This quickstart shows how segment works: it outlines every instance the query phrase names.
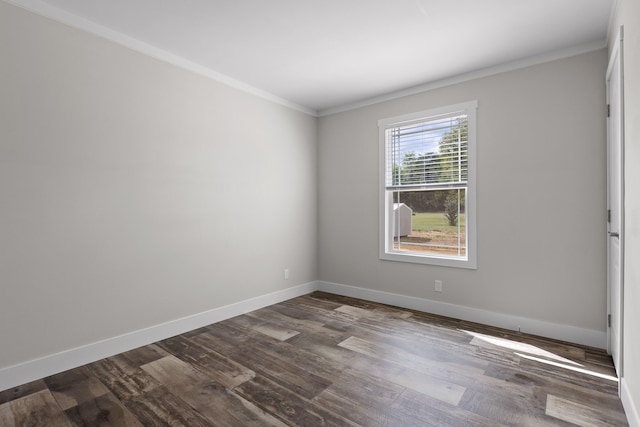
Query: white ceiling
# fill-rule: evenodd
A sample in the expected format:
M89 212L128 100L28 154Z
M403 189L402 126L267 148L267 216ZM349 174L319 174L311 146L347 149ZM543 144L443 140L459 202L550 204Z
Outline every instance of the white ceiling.
M265 0L8 0L14 3L65 20L95 24L93 30L104 35L124 35L126 40L144 42L139 44L209 71L215 75L235 81L320 114L406 89L473 72L548 54L593 49L604 46L614 0Z

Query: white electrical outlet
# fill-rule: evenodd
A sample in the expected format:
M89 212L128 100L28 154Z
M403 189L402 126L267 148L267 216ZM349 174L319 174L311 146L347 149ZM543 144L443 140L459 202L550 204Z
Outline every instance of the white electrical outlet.
M435 280L435 291L440 292L442 292L442 280Z
M284 279L287 280L289 279L289 269L284 269Z

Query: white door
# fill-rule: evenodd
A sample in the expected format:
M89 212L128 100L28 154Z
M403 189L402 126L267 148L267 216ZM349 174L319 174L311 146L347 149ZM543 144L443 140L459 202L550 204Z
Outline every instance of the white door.
M608 274L609 328L609 350L611 354L619 376L622 376L622 364L623 292L623 213L623 137L624 137L622 76L622 27L611 56L607 73L607 94L609 111L607 124L608 180Z

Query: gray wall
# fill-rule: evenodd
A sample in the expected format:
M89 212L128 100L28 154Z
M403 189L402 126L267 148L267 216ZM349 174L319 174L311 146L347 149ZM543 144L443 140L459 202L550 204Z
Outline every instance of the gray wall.
M604 78L607 62L606 49L458 84L321 118L319 127L319 280L427 299L598 331L605 331L606 299L606 197L605 93ZM478 269L470 270L429 266L380 260L378 254L378 119L478 99L477 212ZM444 293L434 293L434 279L444 280Z
M317 154L317 119L253 96L83 32L0 2L0 348L0 368L315 280L317 276ZM283 268L290 267L291 279L283 281Z
M640 311L637 306L640 301L640 241L640 68L640 3L636 0L619 0L617 12L610 33L610 46L615 39L620 25L624 25L624 85L625 131L625 230L624 307L623 394L630 399L635 408L635 422L640 423L640 339ZM629 403L625 407L629 413Z

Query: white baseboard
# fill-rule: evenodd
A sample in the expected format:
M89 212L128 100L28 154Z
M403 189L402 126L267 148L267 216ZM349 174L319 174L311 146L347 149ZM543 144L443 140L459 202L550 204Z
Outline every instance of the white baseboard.
M621 398L628 422L630 427L640 427L640 413L633 400L627 383L624 377L621 380L621 385L620 390Z
M414 297L363 288L327 282L318 282L318 290L341 295L412 309L459 319L512 330L518 330L522 332L565 341L603 349L606 348L606 332L580 328L568 325L558 324L463 306Z
M147 328L57 353L16 365L0 369L0 391L4 390L61 372L136 348L205 326L251 311L293 298L310 293L317 289L317 282L312 282L260 296L193 315L167 322Z
M78 347L12 366L0 369L0 391L89 363L230 318L254 310L319 290L336 294L358 298L494 326L515 330L519 328L524 332L600 348L606 347L606 332L583 329L566 325L557 324L424 299L357 287L319 281L308 283L171 321L115 337ZM629 398L628 403L635 409Z

